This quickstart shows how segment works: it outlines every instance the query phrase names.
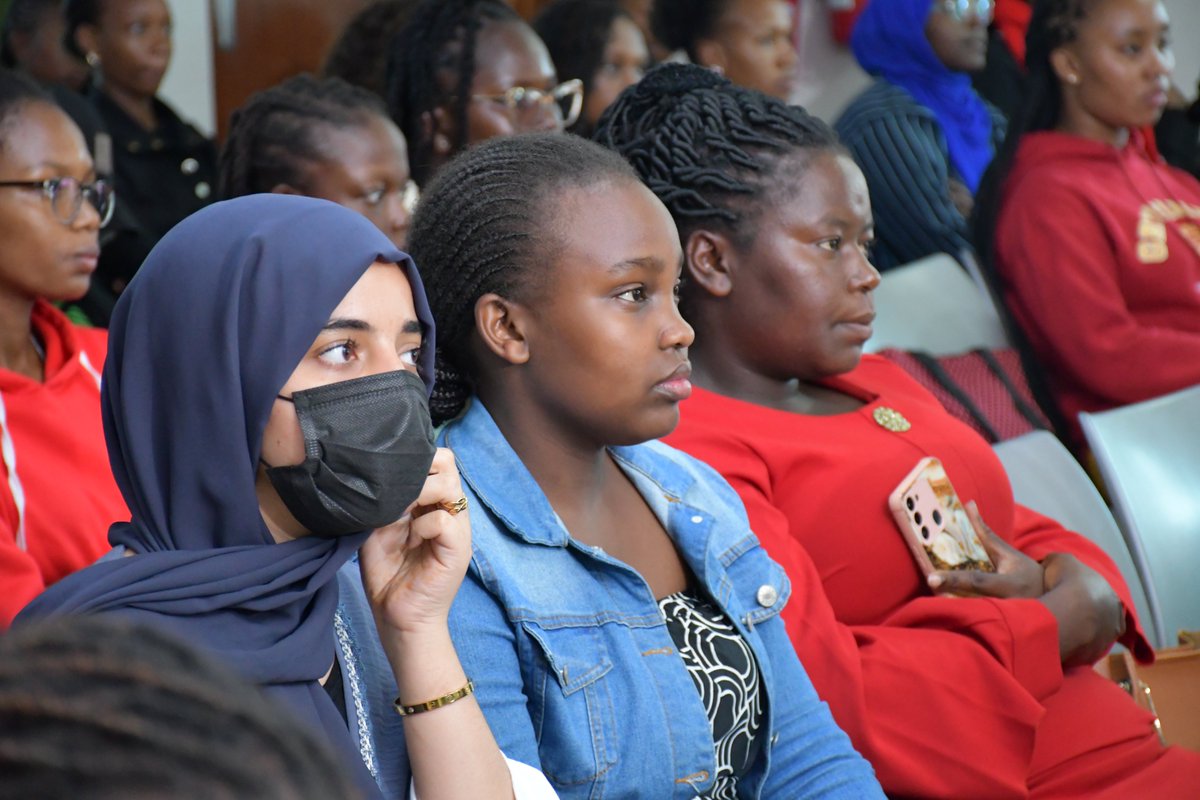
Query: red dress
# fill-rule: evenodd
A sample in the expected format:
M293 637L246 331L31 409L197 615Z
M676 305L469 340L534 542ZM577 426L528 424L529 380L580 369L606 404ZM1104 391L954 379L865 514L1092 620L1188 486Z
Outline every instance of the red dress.
M34 307L32 324L45 351L43 382L0 368L0 504L0 630L6 629L17 612L48 585L91 563L109 550L107 531L111 522L129 519L127 508L111 473L101 419L99 383L107 346L107 331L74 327L60 311L40 300Z
M1200 754L1160 747L1149 717L1121 689L1088 667L1061 669L1055 618L1036 600L935 597L930 594L886 504L889 494L924 455L938 456L963 501L975 500L984 519L995 532L1036 560L1054 551L1071 552L1109 579L1129 610L1134 606L1114 564L1094 544L1015 502L1002 465L982 438L946 413L934 398L894 364L866 355L857 369L826 384L865 402L859 411L832 416L809 416L770 409L699 390L682 407L682 423L666 441L713 465L740 493L757 536L791 576L794 594L783 614L803 665L837 720L873 765L888 796L933 798L1118 797L1195 797L1200 780ZM1131 612L1122 642L1145 658L1151 651ZM906 433L888 430L874 419L880 406L898 411L912 426Z

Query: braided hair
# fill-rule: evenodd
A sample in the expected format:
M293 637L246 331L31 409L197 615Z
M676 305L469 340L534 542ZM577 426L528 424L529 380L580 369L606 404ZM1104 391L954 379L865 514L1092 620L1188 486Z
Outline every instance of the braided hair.
M255 94L232 114L228 135L219 162L219 193L225 198L270 191L281 182L306 192L307 168L330 160L334 155L327 152L322 142L321 131L330 127L341 129L361 127L374 116L387 119L387 112L381 99L370 91L350 84L339 78L320 78L303 74Z
M386 96L387 67L390 46L417 4L417 0L376 0L361 11L349 22L328 55L322 72L325 77L336 77L371 91L382 98Z
M976 251L981 258L985 274L997 290L1002 286L1002 277L997 273L994 256L994 232L1000 210L1000 196L1024 134L1053 129L1058 124L1063 102L1061 87L1050 60L1051 54L1058 48L1075 40L1080 24L1096 0L1034 0L1032 13L1026 36L1026 72L1023 101L1010 122L1004 143L987 172L976 195L973 224Z
M305 800L356 796L338 761L324 746L240 677L198 653L194 648L152 627L135 625L107 616L58 617L9 632L0 638L0 793L0 800L37 797L79 800L172 796Z
M717 31L718 23L735 0L654 0L650 20L651 31L656 39L671 51L684 50L692 62L699 63L695 45L701 40L712 38Z
M640 82L624 91L600 119L594 139L627 158L641 178L668 208L684 242L700 226L717 226L743 246L752 239L756 210L764 205L760 200L780 182L773 178L774 167L783 156L801 151L817 151L841 147L830 127L798 106L790 105L754 90L739 87L712 71L695 65L665 64L652 68Z
M535 133L491 139L467 150L444 167L422 195L410 233L410 252L420 267L438 329L438 374L430 409L436 425L458 416L471 393L471 340L475 329L474 308L479 296L490 293L517 300L529 297L542 283L553 235L544 233L558 194L565 189L613 181L637 182L637 175L620 156L572 134Z
M596 73L600 69L615 20L620 17L634 21L618 4L616 0L557 0L543 9L533 21L533 28L546 45L560 81L579 79L583 82L585 98L591 90ZM587 124L582 116L569 130L582 134Z
M27 105L37 103L45 103L58 108L52 98L28 76L14 69L0 68L0 152L4 149L7 131Z
M1076 40L1080 23L1094 6L1097 0L1034 0L1032 13L1026 36L1026 71L1023 102L1010 122L1004 143L986 172L977 191L971 222L973 237L982 272L995 297L1003 297L1005 282L995 255L995 231L1001 209L1002 192L1015 160L1021 141L1026 134L1056 128L1060 118L1063 100L1061 87L1050 60L1051 54L1058 48ZM1035 399L1050 421L1055 432L1066 442L1070 439L1070 425L1058 405L1045 373L1029 341L1005 304L1000 303L999 308L1005 328L1018 353Z
M423 186L432 171L433 144L422 118L440 106L450 106L457 139L452 144L452 153L462 149L467 143L467 112L476 65L475 56L479 33L486 22L523 22L522 18L502 0L424 0L413 12L393 43L388 65L387 94L389 111L410 144L410 170L416 183Z

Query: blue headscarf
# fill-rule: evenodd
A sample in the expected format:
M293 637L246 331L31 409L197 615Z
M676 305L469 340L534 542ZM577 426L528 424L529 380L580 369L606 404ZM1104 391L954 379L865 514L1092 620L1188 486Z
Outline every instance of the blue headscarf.
M939 60L925 34L925 26L935 0L871 0L855 24L851 39L851 47L857 60L864 70L906 90L919 104L934 112L944 134L951 163L967 187L974 193L984 172L994 155L992 140L992 118L984 102L974 90L967 74L950 70Z
M420 371L428 384L433 380L433 322L422 284L412 261L361 215L327 201L284 195L253 195L212 205L184 220L160 241L118 302L112 321L102 394L103 419L112 468L131 513L131 522L112 525L109 542L130 548L139 555L102 561L53 585L22 612L17 622L52 614L110 612L161 625L213 653L292 708L300 719L329 736L369 792L373 784L332 701L318 684L334 657L333 621L338 597L336 572L357 550L370 532L335 538L308 537L276 545L261 518L254 482L265 427L276 396L339 303L374 261L398 263L408 277L425 338Z

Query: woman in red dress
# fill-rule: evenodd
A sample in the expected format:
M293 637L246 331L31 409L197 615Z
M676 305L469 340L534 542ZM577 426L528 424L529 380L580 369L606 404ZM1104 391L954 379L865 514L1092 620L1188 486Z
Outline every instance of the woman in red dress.
M1134 616L1127 589L1110 559L1086 539L1015 503L1004 470L988 445L896 366L860 352L870 333L878 274L867 258L874 233L865 180L824 124L805 113L693 67L664 66L620 98L602 122L596 138L623 153L676 217L686 259L685 314L698 333L690 354L696 391L682 406L681 424L667 441L711 463L740 493L758 537L791 576L795 593L784 615L802 663L841 726L873 765L889 797L960 798L1165 797L1193 797L1200 774L1200 755L1160 745L1150 716L1090 666L1118 639L1143 659L1152 654ZM993 534L986 539L999 573L936 573L927 582L913 560L888 508L887 497L921 458L939 457L963 501L974 501Z

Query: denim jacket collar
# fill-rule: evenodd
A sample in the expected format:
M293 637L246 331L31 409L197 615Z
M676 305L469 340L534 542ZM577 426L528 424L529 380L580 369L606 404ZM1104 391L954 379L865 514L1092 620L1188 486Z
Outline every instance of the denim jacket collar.
M501 519L510 532L529 543L565 547L571 541L568 532L534 478L514 451L482 403L473 398L464 414L443 432L444 445L455 452L462 477L491 512ZM646 446L610 447L610 452L635 484L653 510L666 526L668 519L666 504L679 503L695 483L695 479L669 459ZM491 502L490 498L509 498L520 497L522 502Z

